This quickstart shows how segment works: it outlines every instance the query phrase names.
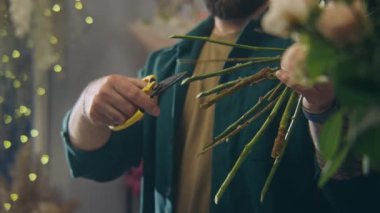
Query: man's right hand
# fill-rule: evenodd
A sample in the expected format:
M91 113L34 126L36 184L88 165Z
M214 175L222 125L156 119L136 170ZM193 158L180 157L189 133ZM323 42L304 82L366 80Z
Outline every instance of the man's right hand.
M85 88L72 110L69 121L69 132L72 145L77 148L88 151L96 150L104 145L108 140L111 134L110 126L119 125L123 123L135 113L138 108L154 116L158 116L160 112L159 108L155 101L141 90L147 84L143 80L117 75L109 75L92 82Z
M139 79L131 78L119 75L108 75L89 84L82 94L83 114L89 121L95 125L101 125L105 126L116 125L120 125L126 120L133 116L137 109L141 109L146 112L154 116L158 116L160 111L155 101L142 91L142 89L147 83Z

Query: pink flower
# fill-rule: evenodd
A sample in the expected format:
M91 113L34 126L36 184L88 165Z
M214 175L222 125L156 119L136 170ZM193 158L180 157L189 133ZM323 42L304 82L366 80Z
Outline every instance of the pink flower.
M317 21L316 26L320 33L326 38L337 44L350 44L359 42L361 40L368 30L365 8L361 0L355 0L351 5L341 2L331 2L323 9L321 14Z
M140 194L141 180L142 175L143 171L143 167L142 162L138 167L132 168L130 170L125 176L125 182L127 186L131 191L133 196L135 197L139 197Z

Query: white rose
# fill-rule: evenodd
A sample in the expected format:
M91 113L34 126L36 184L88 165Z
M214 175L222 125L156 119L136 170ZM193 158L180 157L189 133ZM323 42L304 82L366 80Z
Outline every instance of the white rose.
M278 36L283 37L289 37L291 34L297 27L306 23L309 17L310 13L314 8L318 8L318 0L291 0L293 1L285 0L271 0L270 3L269 10L264 16L262 21L262 25L265 32Z

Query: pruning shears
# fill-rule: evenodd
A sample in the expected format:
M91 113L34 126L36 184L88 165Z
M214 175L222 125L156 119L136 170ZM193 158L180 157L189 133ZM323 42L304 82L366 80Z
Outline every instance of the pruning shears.
M187 72L183 72L176 74L169 77L157 83L155 75L150 75L143 78L143 79L147 84L142 90L145 94L149 95L152 98L156 96L159 96L169 88L177 82L184 78L186 76ZM110 126L109 128L114 131L118 131L123 130L129 127L142 119L144 115L144 112L140 109L138 109L133 116L132 116L128 119L122 124L117 126Z

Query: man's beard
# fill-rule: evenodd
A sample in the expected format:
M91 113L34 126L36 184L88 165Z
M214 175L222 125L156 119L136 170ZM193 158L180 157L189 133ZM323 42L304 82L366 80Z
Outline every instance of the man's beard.
M268 0L205 0L206 5L209 11L212 16L220 18L224 20L233 20L246 18L252 15L262 4Z

